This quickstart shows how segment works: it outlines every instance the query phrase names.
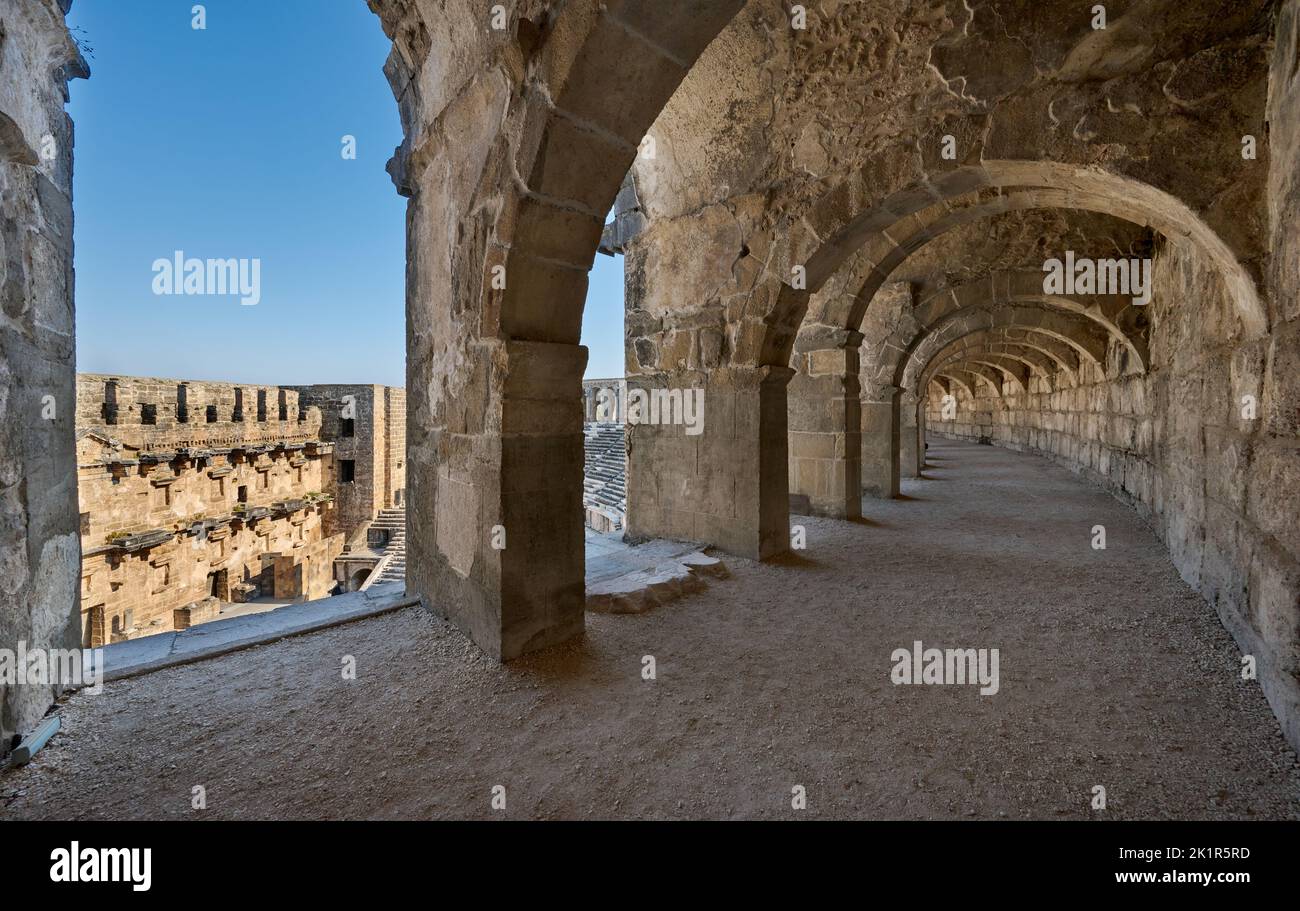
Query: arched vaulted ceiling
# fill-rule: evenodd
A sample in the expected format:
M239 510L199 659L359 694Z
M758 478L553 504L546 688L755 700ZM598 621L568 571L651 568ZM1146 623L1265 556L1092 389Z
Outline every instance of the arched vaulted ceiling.
M970 242L943 247L950 233L968 240L1007 216L1062 222L1066 227L1047 238L1089 256L1151 252L1150 234L1192 251L1214 266L1234 301L1244 337L1259 337L1270 323L1256 286L1263 269L1259 233L1241 227L1264 219L1264 169L1239 155L1242 135L1263 135L1269 2L1248 0L1214 15L1165 0L1112 9L1107 30L1093 30L1089 8L995 0L974 5L952 0L878 0L810 6L807 29L791 29L787 3L753 0L718 37L651 129L659 154L635 164L633 174L645 217L648 259L637 262L638 322L671 332L676 313L691 327L716 316L727 325L726 358L733 363L786 364L804 322L852 333L860 329L880 286L905 279L931 291L976 276L986 248ZM1036 267L1050 250L1036 249L1033 256L997 262L1003 271ZM1170 149L1193 140L1205 156L1171 156ZM931 246L957 252L943 263L925 260ZM1139 339L1122 327L1140 353Z
M931 331L919 336L897 357L894 386L914 394L925 387L922 377L925 370L950 344L971 335L996 330L1014 330L1029 335L1043 336L1045 345L1065 346L1073 350L1080 362L1090 363L1099 368L1105 365L1108 337L1100 327L1078 314L1054 310L1033 304L1005 303L964 309L942 318Z

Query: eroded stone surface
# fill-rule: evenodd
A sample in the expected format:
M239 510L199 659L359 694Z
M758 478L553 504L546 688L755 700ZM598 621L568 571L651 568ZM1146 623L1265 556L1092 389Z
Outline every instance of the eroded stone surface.
M505 2L506 28L493 28L487 0L368 0L394 44L387 68L407 136L389 166L408 207L409 585L492 656L507 659L575 637L583 628L581 316L588 271L599 244L626 253L628 389L703 389L707 416L698 436L668 424L629 428L628 531L631 538L676 537L763 559L788 550L790 493L825 515L855 517L864 487L887 498L924 465L927 429L1046 451L1126 495L1157 526L1182 574L1208 597L1241 644L1259 655L1267 695L1293 741L1300 739L1300 550L1293 531L1300 335L1297 297L1297 1L1111 3L1104 29L1084 4L891 0L807 3L807 28L795 28L781 0ZM67 133L50 67L2 84L5 305L4 409L23 414L34 390L71 386L70 158L30 165L42 129ZM30 514L23 486L40 455L65 451L27 429L1 454L9 618L47 609L25 587L44 544L70 532L60 511ZM1081 256L1154 258L1153 300L1141 306L1036 287L1044 261L1070 250ZM51 0L22 0L8 38L40 51L4 59L67 63L75 57ZM616 197L621 209L614 231L603 226Z
M0 561L0 647L14 649L21 640L29 649L67 649L79 645L77 506L74 418L76 402L73 357L72 125L63 110L67 80L89 72L65 25L57 0L26 0L0 8L0 312ZM10 686L0 682L0 752L6 752L15 733L29 731L45 712L59 688L34 685Z
M704 591L708 586L708 579L725 579L729 574L726 564L719 558L697 549L692 545L666 541L655 541L633 547L626 546L613 535L594 535L595 541L588 544L586 607L588 611L611 613L641 613L688 594Z

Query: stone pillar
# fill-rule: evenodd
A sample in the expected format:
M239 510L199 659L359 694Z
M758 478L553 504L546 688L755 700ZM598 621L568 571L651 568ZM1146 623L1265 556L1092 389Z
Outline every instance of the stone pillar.
M861 416L859 366L859 348L863 338L858 332L848 332L838 339L839 346L802 351L796 350L795 361L797 368L789 388L789 492L808 496L812 514L843 518L861 517Z
M633 376L628 378L628 539L659 537L699 542L757 560L784 552L789 548L786 386L793 372L784 366L717 368L701 379L702 374ZM655 389L702 388L704 409L700 434L688 434L684 425L641 423L635 399Z
M910 393L900 395L900 404L898 410L900 422L900 431L899 470L902 477L913 478L919 477L922 464L922 449L919 442L918 407L915 394Z
M407 586L431 609L451 620L494 658L507 659L566 640L583 632L585 603L582 495L583 452L581 382L588 351L582 346L555 343L481 341L481 369L474 378L484 380L487 403L466 401L454 425L437 426L418 385L413 383L409 397L408 450L413 470L409 473ZM483 387L466 394L482 397Z
M863 493L879 499L897 497L900 492L900 443L901 439L900 392L896 387L887 387L884 391L889 397L888 401L862 402L861 465Z
M90 75L66 27L59 4L37 0L0 3L0 199L0 300L5 318L0 323L0 557L0 646L15 650L21 641L28 652L81 646L80 561L75 423L77 404L75 376L72 174L73 125L64 110L68 79ZM31 731L64 687L59 684L0 685L0 756L8 752L13 735Z
M918 477L921 476L927 466L926 453L926 401L922 397L917 404L917 463Z

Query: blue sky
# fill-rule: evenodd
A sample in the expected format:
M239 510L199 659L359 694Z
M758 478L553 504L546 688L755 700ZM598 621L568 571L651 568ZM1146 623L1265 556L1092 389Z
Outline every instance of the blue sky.
M404 200L397 195L383 166L402 137L396 106L382 70L389 44L363 0L208 0L206 30L191 29L193 0L75 0L68 22L91 49L91 79L71 82L70 112L76 127L75 176L78 371L261 383L363 382L404 385ZM261 301L245 307L234 296L155 296L152 263L177 251L194 258L260 258ZM622 259L597 256L584 318L583 341L590 349L588 376L622 376ZM343 135L356 138L356 160L341 157Z

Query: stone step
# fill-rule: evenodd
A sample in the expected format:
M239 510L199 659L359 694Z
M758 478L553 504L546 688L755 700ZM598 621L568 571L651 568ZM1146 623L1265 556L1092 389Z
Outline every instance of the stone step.
M588 585L586 593L586 610L595 612L618 613L642 613L658 605L707 588L709 579L724 579L730 576L726 564L701 550L667 559L647 568L633 571Z

